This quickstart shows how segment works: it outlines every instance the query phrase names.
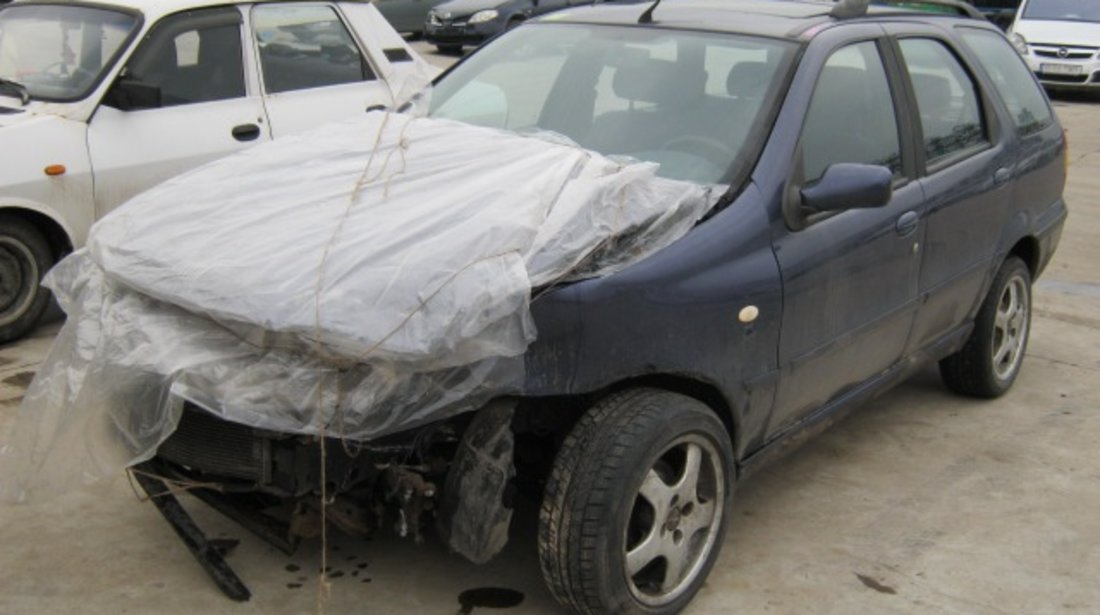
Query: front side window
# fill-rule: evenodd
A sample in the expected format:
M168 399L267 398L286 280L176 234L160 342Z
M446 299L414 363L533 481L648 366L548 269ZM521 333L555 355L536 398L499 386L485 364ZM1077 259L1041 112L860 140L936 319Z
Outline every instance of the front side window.
M1026 5L1023 14L1023 19L1040 20L1077 21L1100 22L1100 4L1094 0L1029 0Z
M987 132L984 127L977 86L955 57L942 42L929 39L903 39L899 45L915 92L921 123L926 162L930 165L984 146L988 144Z
M890 88L880 54L874 42L864 42L845 47L833 53L826 62L819 76L804 125L801 143L804 180L808 183L819 179L830 165L838 163L861 163L888 167L896 176L902 173L902 161L898 127Z
M128 63L122 79L144 85L159 91L160 106L164 107L245 97L245 91L240 24L241 16L236 8L218 8L187 12L166 17L150 30Z
M535 24L505 35L455 68L433 88L429 115L519 132L553 132L603 154L658 163L660 176L704 183L727 183L738 159L758 141L750 137L776 103L783 75L793 56L794 46L782 41L745 36L659 29L569 24Z
M1019 54L1009 52L1014 51L1010 44L998 33L971 28L959 28L962 38L978 57L993 83L994 87L1007 107L1019 132L1025 135L1040 131L1053 123L1053 115L1046 98Z
M262 70L265 92L275 93L366 81L375 78L353 38L331 7L314 5L259 6L253 9L253 24Z
M42 5L13 5L0 10L0 79L23 85L30 98L54 101L71 101L83 98L100 80L138 23L134 15L101 8L59 4ZM19 86L0 87L0 95L17 95Z

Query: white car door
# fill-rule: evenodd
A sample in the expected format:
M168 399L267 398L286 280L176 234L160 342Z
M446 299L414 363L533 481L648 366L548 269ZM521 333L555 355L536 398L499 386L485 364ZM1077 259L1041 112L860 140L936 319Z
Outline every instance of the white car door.
M141 191L195 166L271 138L260 96L249 94L242 40L244 34L242 14L235 6L187 11L163 18L145 35L89 123L88 145L95 178L96 216L101 216Z
M340 14L333 5L321 3L295 4L256 4L251 11L251 25L264 93L264 102L274 138L311 128L325 122L363 114L369 107L392 105L392 96L377 67L373 66L359 42L350 33Z

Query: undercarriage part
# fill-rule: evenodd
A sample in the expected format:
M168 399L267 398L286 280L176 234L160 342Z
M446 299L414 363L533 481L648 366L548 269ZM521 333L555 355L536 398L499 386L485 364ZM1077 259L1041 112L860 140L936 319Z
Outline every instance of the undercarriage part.
M278 521L231 498L222 495L215 491L201 488L188 491L194 496L254 534L269 544L288 555L293 554L298 545L298 537L292 533L287 525Z
M501 551L507 543L512 510L505 498L516 473L513 460L514 438L511 425L515 409L515 402L503 400L494 402L479 410L465 432L447 477L439 522L441 534L451 549L475 563L485 563Z
M229 598L236 601L248 601L251 596L250 591L225 561L217 545L211 543L194 522L162 480L155 478L157 468L147 463L136 467L133 476L166 520L221 591Z
M406 468L398 467L390 467L383 471L382 478L387 501L397 504L398 520L395 527L396 533L402 537L412 536L416 543L422 543L421 524L424 513L433 509L433 500L437 491L434 484L424 479L421 475Z

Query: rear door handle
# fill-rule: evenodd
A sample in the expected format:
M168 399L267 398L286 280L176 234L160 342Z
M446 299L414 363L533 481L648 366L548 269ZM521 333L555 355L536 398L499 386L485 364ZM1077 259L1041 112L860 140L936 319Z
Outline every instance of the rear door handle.
M230 131L234 139L243 142L252 141L258 138L261 134L259 126L252 124L243 124L235 127Z
M994 177L994 185L998 187L1003 185L1011 179L1011 172L1006 168L1000 168L995 171Z
M899 216L896 223L896 232L901 236L905 236L915 231L919 223L920 217L916 211L907 211Z

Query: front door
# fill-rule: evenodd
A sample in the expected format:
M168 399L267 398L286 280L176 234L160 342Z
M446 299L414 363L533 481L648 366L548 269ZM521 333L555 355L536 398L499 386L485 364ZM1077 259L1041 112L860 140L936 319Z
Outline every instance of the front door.
M130 58L119 79L137 83L160 96L145 97L139 105L119 104L110 91L89 124L88 145L95 177L96 216L101 216L141 191L196 166L270 138L260 97L248 95L242 55L242 18L237 8L227 7L183 12L164 18L151 29Z
M275 138L309 129L325 122L362 115L370 107L392 105L394 97L333 6L325 4L258 4L251 10L251 22L264 90L264 101Z
M768 431L771 438L779 435L830 401L894 364L900 358L913 321L916 304L920 243L925 227L917 212L923 199L920 183L915 180L895 111L895 88L891 88L879 46L882 42L868 41L842 46L827 58L813 94L800 141L800 186L812 185L832 163L851 162L886 166L894 172L895 186L892 201L883 207L850 209L834 214L807 218L782 230L773 241L783 280L784 298L779 357L781 371L779 388Z

